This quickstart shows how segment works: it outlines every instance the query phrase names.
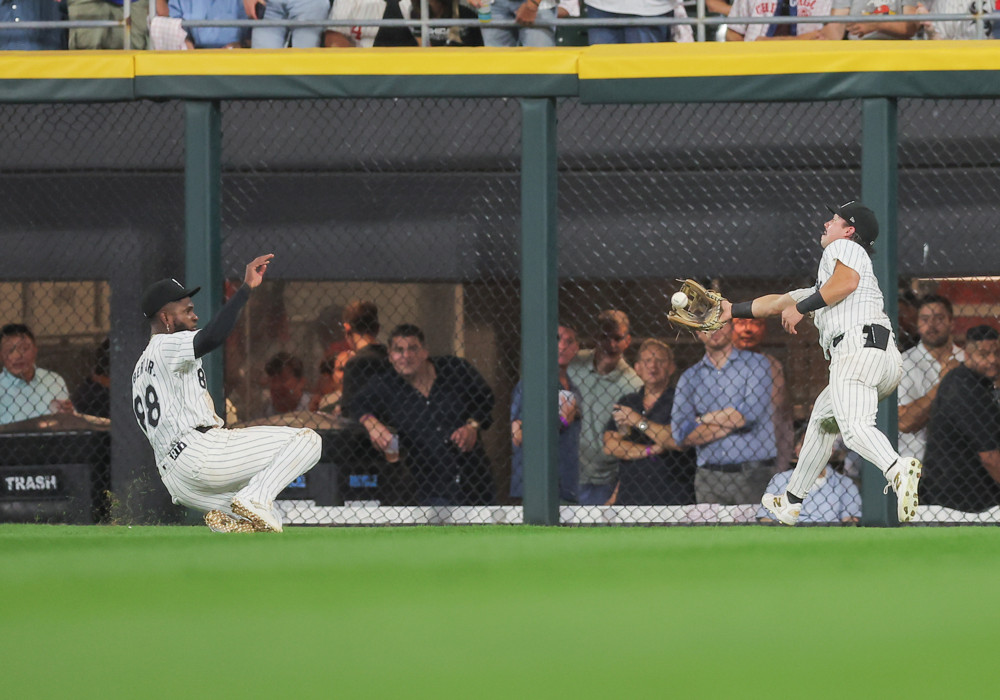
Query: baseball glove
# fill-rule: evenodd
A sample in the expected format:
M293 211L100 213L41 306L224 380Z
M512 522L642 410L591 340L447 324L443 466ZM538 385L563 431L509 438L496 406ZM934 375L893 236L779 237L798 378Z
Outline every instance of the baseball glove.
M679 291L687 297L687 305L683 307L673 306L668 314L668 320L675 324L694 330L707 331L712 331L720 329L724 324L720 319L722 312L722 302L724 298L718 291L706 288L693 279L679 280L682 284Z

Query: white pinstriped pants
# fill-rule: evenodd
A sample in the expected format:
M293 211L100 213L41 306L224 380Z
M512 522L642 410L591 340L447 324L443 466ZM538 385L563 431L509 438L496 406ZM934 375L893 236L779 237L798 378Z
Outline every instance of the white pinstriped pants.
M810 416L798 462L786 490L801 497L806 495L829 460L837 434L821 430L820 423L825 419L835 417L848 449L855 451L885 473L899 457L889 440L876 426L878 402L894 392L902 376L902 360L895 343L895 335L890 335L886 350L864 347L865 336L860 326L846 333L841 343L831 350L830 382L817 398Z
M213 429L205 433L192 430L181 439L185 446L176 459L167 458L159 467L162 479L174 503L203 511L216 510L232 513L230 505L233 497L237 495L271 507L273 500L282 489L317 463L321 454L321 437L311 429L276 426L258 426L238 429Z

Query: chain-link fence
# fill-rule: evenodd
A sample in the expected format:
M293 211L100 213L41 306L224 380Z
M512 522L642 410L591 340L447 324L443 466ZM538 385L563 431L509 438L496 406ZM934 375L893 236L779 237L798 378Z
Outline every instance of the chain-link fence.
M224 349L226 424L311 426L323 437L320 463L282 491L277 502L286 522L301 524L519 523L526 469L520 447L520 105L517 100L424 98L227 102L222 108L222 261L228 297L238 287L245 264L261 252L277 253L263 284L253 293ZM560 388L559 487L563 523L678 523L757 522L764 490L783 490L813 403L828 381L828 363L808 321L789 336L777 320L741 321L708 338L676 331L664 318L678 277L708 280L735 301L813 284L827 209L861 192L861 105L857 101L758 104L586 105L568 98L558 103ZM3 241L13 265L0 279L5 323L25 324L34 334L5 331L1 515L8 520L110 521L120 517L167 519L175 515L131 410L131 371L149 336L136 301L151 280L183 274L182 105L140 102L122 105L3 106ZM926 461L923 522L994 522L1000 493L990 471L999 449L996 341L983 326L998 327L997 253L983 241L995 211L1000 146L989 125L995 101L902 100L900 104L899 204L900 344L907 363L900 389L901 451ZM840 443L802 510L801 522L851 523L861 515L860 458ZM63 377L50 399L70 399L76 412L38 400L44 388L23 369L32 347L38 350L36 366ZM203 324L216 313L195 301ZM106 412L77 386L104 397Z

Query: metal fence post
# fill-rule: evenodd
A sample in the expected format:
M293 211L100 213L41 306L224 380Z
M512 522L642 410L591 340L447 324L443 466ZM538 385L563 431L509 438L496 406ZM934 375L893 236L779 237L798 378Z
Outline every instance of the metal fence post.
M185 284L202 286L196 306L206 321L221 306L224 281L221 268L221 115L219 101L187 101L185 105ZM226 415L223 382L223 354L219 351L207 354L203 359L209 389L220 417Z
M558 291L556 207L557 187L556 116L554 98L522 99L521 256L521 307L523 396L524 522L532 524L554 525L559 523L557 455L557 337Z
M863 99L862 172L862 201L875 212L880 224L880 235L875 247L873 266L885 299L885 309L898 336L898 264L897 260L898 148L897 104L895 99L887 98ZM862 474L863 525L876 526L898 525L895 509L888 507L895 497L886 498L882 493L886 480L877 468L865 461ZM894 446L898 443L898 413L897 396L895 392L879 404L877 424Z

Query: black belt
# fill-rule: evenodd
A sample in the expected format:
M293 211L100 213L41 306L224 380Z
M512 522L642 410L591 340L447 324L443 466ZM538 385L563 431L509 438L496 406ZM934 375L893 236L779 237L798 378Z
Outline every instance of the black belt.
M869 348L875 347L884 350L886 349L891 331L883 326L875 324L869 324L862 327L863 334L867 337L864 347ZM845 338L843 333L833 338L831 342L831 347L835 347Z
M214 426L195 426L194 429L202 433L206 433L211 430L214 429Z

